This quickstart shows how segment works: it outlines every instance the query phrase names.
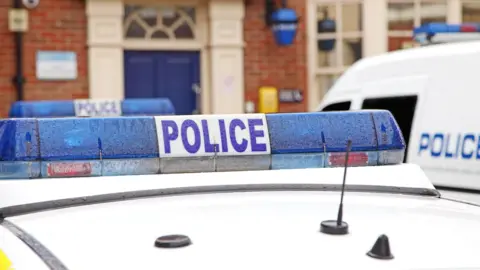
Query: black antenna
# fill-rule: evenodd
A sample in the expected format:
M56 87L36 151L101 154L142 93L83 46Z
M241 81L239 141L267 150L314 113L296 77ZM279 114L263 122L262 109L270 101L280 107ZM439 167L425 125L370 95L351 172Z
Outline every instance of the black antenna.
M337 218L337 220L326 220L321 222L321 226L320 230L322 233L336 235L343 235L348 234L348 224L342 220L343 218L343 202L345 187L347 171L348 165L349 153L351 149L351 144L352 144L351 140L348 140L347 143L346 155L345 159L344 174L341 192L341 198Z
M326 141L324 135L323 131L322 133L321 131L321 136L323 148L324 153L323 166L324 167L326 167L327 154L326 149Z
M214 142L214 158L213 156L214 161L213 159L214 165L214 172L218 171L217 170L217 158L218 150L218 146L219 145L215 144L215 139Z
M101 164L101 175L103 175L103 151L102 142L100 138L99 137L97 142L98 144L99 153L99 157Z
M31 156L31 152L32 138L30 132L27 132L26 135L26 156L29 157ZM32 170L31 165L32 167L32 162L28 162L28 174L30 178L32 175Z

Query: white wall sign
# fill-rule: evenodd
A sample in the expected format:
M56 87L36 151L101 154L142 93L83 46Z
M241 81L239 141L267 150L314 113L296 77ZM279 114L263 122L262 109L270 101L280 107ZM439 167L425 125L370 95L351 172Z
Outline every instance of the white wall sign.
M42 80L73 80L77 78L77 63L76 54L73 52L51 51L37 51L36 58L36 73L37 79Z

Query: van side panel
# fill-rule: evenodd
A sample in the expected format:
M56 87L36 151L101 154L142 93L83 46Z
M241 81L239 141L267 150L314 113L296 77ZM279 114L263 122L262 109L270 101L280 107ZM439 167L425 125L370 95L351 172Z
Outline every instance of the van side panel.
M427 69L430 76L427 86L427 92L428 98L425 98L420 106L421 116L415 118L408 150L408 162L420 165L424 170L434 185L441 186L474 189L480 189L480 108L479 104L480 96L480 47L477 52L461 55L436 57L429 59L423 63L411 63L415 65L420 65Z
M440 186L474 189L480 190L480 108L477 101L480 97L480 42L468 44L441 45L404 51L361 60L340 77L322 102L323 106L340 101L351 101L351 110L361 109L362 101L371 96L393 97L400 95L410 95L418 91L418 98L407 150L407 162L420 165L435 185ZM414 86L410 84L423 84Z

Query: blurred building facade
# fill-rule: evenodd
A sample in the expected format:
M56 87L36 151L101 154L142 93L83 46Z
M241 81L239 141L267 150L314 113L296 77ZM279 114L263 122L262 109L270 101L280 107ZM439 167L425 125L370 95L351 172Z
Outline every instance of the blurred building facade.
M185 114L199 108L202 113L242 113L247 101L258 102L258 89L262 86L302 90L304 95L304 101L280 104L280 111L302 111L314 109L336 78L361 57L370 56L411 46L411 28L426 22L480 22L480 0L288 0L288 5L296 10L300 17L297 38L291 47L277 47L271 31L264 23L265 0L42 0L38 7L29 11L29 29L24 35L23 73L26 79L24 86L24 100L94 98L122 98L168 96L181 103L180 111ZM8 29L8 11L12 4L5 1L0 4L0 102L0 117L7 115L8 105L18 97L12 79L15 75L15 45L13 35ZM37 51L67 51L76 53L77 75L75 79L58 81L44 80L37 78ZM337 28L335 33L318 33L317 25L325 16L336 21ZM330 52L318 51L318 40L336 39L335 49Z
M386 52L408 48L415 46L412 41L412 29L425 23L436 22L458 23L467 22L473 22L480 23L480 0L353 0L333 1L309 0L308 13L308 18L317 18L309 21L307 27L308 37L308 55L316 54L318 58L309 58L308 67L308 80L309 96L308 107L311 111L316 108L321 99L338 77L357 60L363 57L378 55ZM326 8L329 17L336 21L337 25L336 33L330 34L317 34L317 25L316 21L324 19L324 12ZM330 52L319 51L316 46L316 40L326 40L335 37L337 45L334 51Z

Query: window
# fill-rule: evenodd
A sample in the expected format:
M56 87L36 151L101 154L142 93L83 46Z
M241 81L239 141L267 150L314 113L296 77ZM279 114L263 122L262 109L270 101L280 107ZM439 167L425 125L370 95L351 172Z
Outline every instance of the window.
M414 46L412 39L412 32L414 27L417 27L423 24L435 22L447 22L447 6L448 0L389 0L388 5L388 49L391 51L408 48Z
M195 39L196 26L195 17L195 9L191 7L145 6L130 5L126 5L124 13L124 35L126 39L162 39L160 40L177 39L190 40Z
M321 99L331 86L336 78L342 74L346 69L362 57L362 39L363 35L362 14L362 1L351 0L347 2L329 0L325 0L316 5L317 23L317 30L316 47L317 45L316 69L315 73L317 82L319 97Z
M462 3L462 22L471 23L480 23L480 1L476 0L464 0Z
M407 147L409 144L409 142L412 124L417 102L417 96L401 96L399 97L375 98L365 99L362 105L362 109L380 109L389 110L395 118L403 134ZM407 151L405 154L404 161L406 161L407 157Z
M335 103L328 105L321 110L323 111L345 111L350 109L351 102L350 101L347 101L343 102Z

